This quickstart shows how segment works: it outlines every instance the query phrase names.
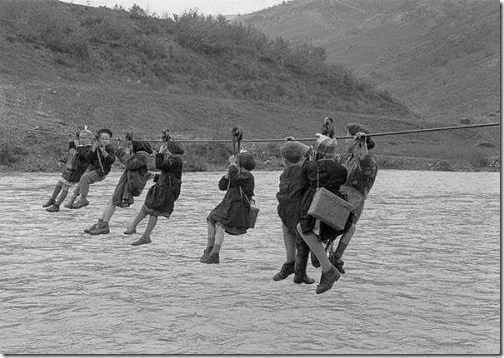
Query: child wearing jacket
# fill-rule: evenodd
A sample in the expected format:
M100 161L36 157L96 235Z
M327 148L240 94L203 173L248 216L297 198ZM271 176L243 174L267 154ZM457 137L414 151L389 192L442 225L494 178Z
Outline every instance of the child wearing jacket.
M180 194L183 164L181 158L174 154L184 154L183 149L175 142L169 141L162 145L155 157L155 167L162 172L154 177L155 184L148 191L143 207L124 234L130 235L136 233L136 226L149 214L149 220L143 235L137 240L130 244L133 246L148 244L152 242L150 236L157 223L158 217L163 216L169 219L174 209L174 204Z
M294 282L299 284L303 283L311 284L315 281L306 275L306 269L309 253L309 248L305 242L300 238L296 230L296 226L300 219L301 214L300 209L301 202L309 183L307 179L302 173L302 166L306 159L310 149L310 147L297 141L291 140L281 146L280 152L286 166L280 177L279 190L276 195L278 202L277 211L282 223L283 238L286 251L286 261L282 266L279 272L272 277L274 281L284 280L294 272Z
M89 205L89 201L87 199L90 185L100 181L104 180L110 171L113 163L115 162L114 150L110 144L110 140L112 136L112 132L108 129L100 129L98 132L98 141L93 144L85 159L89 164L87 171L83 174L79 181L79 184L76 188L66 207L73 209L78 209ZM79 199L74 205L74 201L77 195L81 195Z
M60 206L67 196L70 188L79 182L80 178L86 170L89 164L85 159L87 156L91 146L91 140L93 136L92 132L86 129L82 131L78 132L76 138L69 142L69 150L68 155L63 172L54 189L51 197L43 206L49 212L57 212L60 210Z
M109 222L115 211L116 207L124 208L129 206L134 203L134 197L140 195L144 188L149 175L148 169L149 155L152 154L152 148L148 142L136 141L131 141L129 145L117 151L116 156L125 166L125 170L121 176L112 196L111 200L107 206L98 222L83 232L93 235L108 234L110 231L109 226Z
M254 195L254 177L251 172L255 167L255 161L252 155L247 152L242 152L235 156L233 155L228 159L229 163L228 173L221 178L218 184L220 190L227 191L222 201L212 210L207 218L207 246L199 262L210 264L219 264L220 261L219 254L223 241L225 232L231 235L240 235L246 233L249 226L250 201Z
M305 193L301 203L301 219L297 227L298 233L310 248L317 258L321 265L322 269L322 274L319 284L316 289L316 293L320 294L329 290L340 277L340 273L333 265L330 261L325 251L324 243L342 233L342 231L337 230L315 218L307 213L314 197L317 188L321 186L344 199L344 195L340 193L340 186L345 183L347 175L347 170L335 160L336 145L337 141L324 135L318 134L318 140L314 143L312 158L303 165L303 174L309 182L309 187Z

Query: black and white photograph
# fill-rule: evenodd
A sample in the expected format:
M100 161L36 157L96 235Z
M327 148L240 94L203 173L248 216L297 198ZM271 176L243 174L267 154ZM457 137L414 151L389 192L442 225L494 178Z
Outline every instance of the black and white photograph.
M501 355L501 175L502 3L491 0L0 0L0 338L0 355L330 355Z

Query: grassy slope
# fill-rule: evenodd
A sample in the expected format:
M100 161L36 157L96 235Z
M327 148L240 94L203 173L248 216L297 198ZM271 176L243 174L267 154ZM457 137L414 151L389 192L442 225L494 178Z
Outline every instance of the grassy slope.
M75 68L55 63L53 53L42 47L20 42L10 42L0 35L0 113L2 133L1 141L9 147L2 147L2 168L18 170L58 170L57 158L64 152L68 137L77 127L85 124L96 129L105 126L111 128L117 136L122 135L128 130L133 130L137 136L155 138L161 129L169 128L176 137L188 139L228 138L231 128L236 125L243 128L246 138L280 138L290 135L306 137L318 131L321 118L330 115L336 120L336 127L341 130L350 121L363 123L376 132L419 128L425 125L414 118L400 115L369 115L338 111L333 108L315 108L308 106L229 98L187 93L167 87L158 90L150 84L127 76L117 76L112 73L84 73ZM402 156L458 159L463 157L477 166L483 155L488 155L493 149L472 149L479 142L488 140L486 131L470 131L394 137L384 137L376 140L378 145L376 152L383 158L396 158ZM201 148L190 148L186 161L195 169L210 169L221 166L229 152L229 146L214 145ZM262 145L245 145L256 150L260 168L278 164L278 144ZM405 167L412 163L416 168L425 168L425 160L421 164L414 161L400 162L382 159L382 165ZM54 131L57 135L25 130L34 127L44 131Z
M358 75L368 79L381 88L387 89L427 120L445 121L455 123L463 117L469 117L475 122L495 121L500 114L500 13L499 4L493 1L437 0L372 0L330 1L296 0L263 11L234 18L257 27L271 36L277 36L309 42L325 48L328 60L349 66Z

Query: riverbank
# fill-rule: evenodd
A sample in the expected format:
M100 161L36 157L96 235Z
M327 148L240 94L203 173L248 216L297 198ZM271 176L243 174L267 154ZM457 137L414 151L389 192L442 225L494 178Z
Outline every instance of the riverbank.
M500 158L494 159L489 165L476 168L468 162L463 160L452 160L429 158L423 158L403 156L381 155L375 155L379 169L431 171L477 172L496 172L500 171ZM57 172L62 170L64 163L56 159L55 160L39 157L24 158L20 161L9 165L0 165L0 173L17 172ZM215 156L211 158L198 156L193 153L182 155L184 166L184 171L189 172L202 172L225 171L227 167L227 160L228 153L223 153L227 158L219 158ZM262 152L256 154L256 170L282 170L284 167L281 157ZM117 161L112 167L112 171L122 171L124 168L122 164Z

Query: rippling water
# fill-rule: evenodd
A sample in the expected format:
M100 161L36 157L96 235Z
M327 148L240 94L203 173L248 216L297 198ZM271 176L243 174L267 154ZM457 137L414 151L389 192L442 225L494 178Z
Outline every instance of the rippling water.
M83 233L101 214L120 175L114 172L103 182L93 185L90 194L91 205L82 209L48 213L41 206L51 193L60 174L0 174L1 211L0 232L0 300L1 304L0 349L3 354L284 354L500 354L500 173L461 173L382 170L371 193L355 236L345 255L346 274L325 294L315 295L315 285L295 285L291 277L278 283L271 279L283 263L285 254L275 199L280 172L256 172L256 198L261 208L256 229L240 237L225 236L220 265L200 264L199 258L206 244L206 216L224 195L216 187L222 173L185 173L181 195L171 219L160 218L152 236L153 244L135 247L128 244L136 238L121 234L142 205L147 189L131 208L117 210L111 221L111 235L90 236ZM309 266L308 274L319 280L320 270ZM145 227L145 221L138 227L140 233Z

